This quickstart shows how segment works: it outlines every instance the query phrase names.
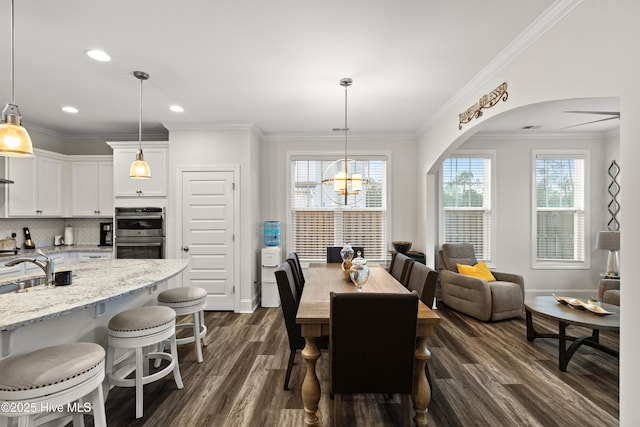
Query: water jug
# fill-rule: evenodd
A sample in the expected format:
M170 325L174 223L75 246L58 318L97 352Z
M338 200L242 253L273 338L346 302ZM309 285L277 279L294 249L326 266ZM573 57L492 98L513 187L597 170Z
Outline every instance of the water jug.
M264 221L264 245L269 247L276 246L280 245L280 221Z

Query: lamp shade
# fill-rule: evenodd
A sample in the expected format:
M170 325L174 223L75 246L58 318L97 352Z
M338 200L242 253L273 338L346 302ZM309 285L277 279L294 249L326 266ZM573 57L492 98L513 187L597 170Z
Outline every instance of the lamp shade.
M596 248L605 250L616 251L620 249L620 233L612 231L600 231L597 233L596 244Z
M24 127L9 123L2 123L0 126L0 155L12 157L33 157L33 146L29 135Z
M148 163L144 160L142 150L138 150L136 157L136 160L132 162L130 169L130 178L142 179L146 179L151 178L151 172Z

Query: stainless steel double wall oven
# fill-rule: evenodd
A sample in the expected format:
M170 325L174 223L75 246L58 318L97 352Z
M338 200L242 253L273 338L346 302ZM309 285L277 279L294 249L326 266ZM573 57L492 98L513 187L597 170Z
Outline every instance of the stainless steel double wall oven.
M115 238L115 248L116 258L157 259L161 259L165 258L165 209L157 207L140 207L136 208L120 207L115 207L115 214L114 228Z

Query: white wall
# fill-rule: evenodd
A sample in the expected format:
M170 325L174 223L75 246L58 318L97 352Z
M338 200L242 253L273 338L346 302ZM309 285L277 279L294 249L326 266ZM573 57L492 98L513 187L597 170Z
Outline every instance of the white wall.
M640 26L636 25L640 12L640 3L635 0L620 0L610 1L586 0L561 22L505 67L497 71L466 99L443 112L420 136L418 150L419 173L425 176L447 151L454 148L480 128L484 121L490 120L505 111L534 103L560 99L619 96L621 103L620 139L620 166L626 183L640 182L640 168L634 166L640 156L640 127L635 119L640 116L640 86L637 79L637 71L640 65L637 43L640 38ZM640 426L640 408L635 404L640 396L640 371L636 367L636 356L640 351L640 345L635 327L640 321L640 315L628 302L640 300L640 287L633 285L632 267L635 260L640 258L640 247L636 243L640 237L640 222L628 220L621 225L621 277L630 277L622 284L620 382L621 426ZM481 118L473 121L459 131L457 127L457 115L503 81L509 84L509 99L496 105ZM640 207L639 189L628 185L623 187L620 197L622 212L636 212ZM435 231L431 223L422 223L419 230L426 246L435 246ZM419 189L420 209L436 189L425 184ZM429 209L425 208L420 217L430 217Z
M240 173L236 187L240 196L239 209L240 223L237 228L241 231L236 236L236 242L239 246L238 256L235 263L239 270L239 282L236 287L236 291L239 295L239 301L236 305L236 312L250 312L259 304L259 295L257 291L257 265L254 261L254 255L258 246L257 233L260 208L260 199L258 182L260 178L260 165L258 161L260 154L258 139L251 126L241 126L230 129L207 129L203 127L199 130L183 129L169 125L169 183L167 203L168 209L177 209L176 190L176 175L178 168L188 166L238 166ZM167 230L167 257L181 257L181 244L176 238L177 224L169 219Z
M387 240L401 240L416 241L417 209L415 196L417 175L415 158L416 150L415 136L409 135L395 135L381 136L349 135L348 153L352 155L363 154L387 154L390 159L388 166L389 188L389 210L391 214L391 222ZM281 222L281 239L282 245L286 244L288 219L286 201L288 197L287 178L290 168L287 155L306 153L310 154L329 153L337 158L344 155L344 136L287 136L269 135L262 138L262 175L260 191L264 195L262 203L262 220L277 220ZM411 249L424 251L424 247L415 244ZM427 259L432 258L433 253L427 253ZM285 247L283 253L287 253L290 249Z
M607 142L604 137L582 137L573 139L554 137L543 138L483 135L482 137L471 137L459 149L472 150L477 149L494 151L496 155L494 164L496 180L494 199L496 204L494 225L496 239L492 265L499 271L516 272L524 277L527 296L540 295L549 295L554 292L566 295L596 295L599 274L603 271L605 260L605 252L595 249L595 238L597 231L606 229L605 211L607 202L605 196L607 162L604 154L608 146L618 145L615 138ZM591 174L587 178L586 184L590 192L586 209L590 217L589 227L586 231L587 235L590 261L584 269L548 269L532 268L533 245L530 219L532 215L532 162L533 150L585 150L589 153Z

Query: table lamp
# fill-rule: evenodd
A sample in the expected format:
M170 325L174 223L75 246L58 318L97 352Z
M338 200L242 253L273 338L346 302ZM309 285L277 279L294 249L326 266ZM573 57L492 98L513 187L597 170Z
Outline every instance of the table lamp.
M597 233L596 244L596 248L607 250L609 251L607 261L605 277L610 278L619 278L619 257L618 252L620 248L620 233L612 231L600 231Z

